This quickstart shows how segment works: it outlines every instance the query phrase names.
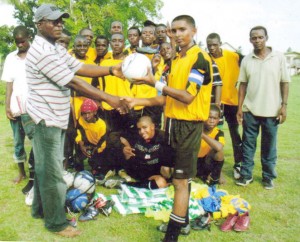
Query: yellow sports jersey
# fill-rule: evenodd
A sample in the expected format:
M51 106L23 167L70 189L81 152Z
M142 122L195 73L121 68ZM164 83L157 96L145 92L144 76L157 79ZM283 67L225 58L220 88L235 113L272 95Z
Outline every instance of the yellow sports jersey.
M104 91L103 90L103 81L102 77L98 77L100 78L96 78L95 77L96 81L97 82L93 83L93 87L94 86L100 90ZM101 66L101 64L104 60L108 60L113 58L112 53L111 51L107 52L103 57L104 58L101 58L99 63L96 64L99 66Z
M239 56L237 53L227 50L222 50L222 56L218 58L213 58L212 56L213 59L216 63L218 67L219 71L222 81L222 86L221 101L223 104L232 105L238 105L238 91L236 87L237 79L238 81L239 72L240 68L239 67Z
M85 97L80 96L80 93L76 92L73 98L71 98L71 101L73 105L75 114L76 120L78 120L80 116L80 109L83 102L85 98ZM94 65L96 64L88 58L84 59L77 59L81 62L85 64L89 64ZM85 81L90 84L91 84L92 80L92 78L87 77L77 76L81 79Z
M171 67L171 71L168 77L168 86L181 90L186 90L195 97L191 104L188 105L176 100L169 96L166 97L165 116L172 119L191 121L203 121L207 120L209 114L212 85L212 69L211 60L208 54L201 49L196 44L187 51L185 56L181 57L179 54L172 62Z
M106 126L105 122L101 119L100 118L94 123L89 123L84 120L83 117L80 117L79 120L79 124L82 128L82 130L84 130L87 140L92 144L96 146L100 140L106 133ZM78 145L79 141L83 141L83 136L80 130L81 129L77 129L77 136L75 140L75 141ZM106 145L106 141L104 141L98 149L97 152L100 153L105 149Z
M222 131L217 127L215 127L208 136L220 142L224 146L225 144L225 140L223 131ZM202 158L206 156L211 150L211 148L203 138L201 141L200 149L198 155L199 158Z
M95 48L89 47L88 52L87 51L86 55L90 60L94 62L97 56L97 53Z
M132 90L133 94L135 98L151 98L157 96L157 91L155 88L145 84L141 84L143 85L133 85ZM154 76L156 80L159 80L162 74L164 63L163 59L161 57L161 61L157 68L157 70ZM154 55L155 54L145 54L150 60L151 61ZM143 108L143 106L138 106L134 107L135 110L139 110Z
M133 95L130 88L130 82L126 80L123 80L115 76L114 76L109 75L104 77L100 78L100 80L103 84L103 91L104 91L109 94L122 97L122 96L133 97ZM101 62L101 66L113 66L118 64L122 62L122 60L108 59L109 60L104 60ZM102 105L105 110L111 110L113 109L110 105L105 102L102 102Z

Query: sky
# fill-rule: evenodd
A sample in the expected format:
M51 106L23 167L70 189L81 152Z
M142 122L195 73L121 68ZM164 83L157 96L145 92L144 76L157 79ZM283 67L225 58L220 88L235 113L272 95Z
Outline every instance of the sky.
M222 42L227 42L236 48L241 46L244 54L248 53L252 50L252 46L249 41L249 32L251 28L258 25L262 25L267 28L269 37L267 44L277 50L284 52L290 47L294 51L300 52L300 16L299 12L300 6L300 1L294 0L201 0L163 0L164 6L161 10L161 20L156 20L156 22L166 23L167 21L171 22L174 17L183 14L191 15L195 19L197 27L197 34L196 38L197 42L202 41L205 45L205 40L207 35L213 32L218 33L221 37ZM3 0L0 0L0 25L16 25L16 20L13 19L13 7L3 3Z

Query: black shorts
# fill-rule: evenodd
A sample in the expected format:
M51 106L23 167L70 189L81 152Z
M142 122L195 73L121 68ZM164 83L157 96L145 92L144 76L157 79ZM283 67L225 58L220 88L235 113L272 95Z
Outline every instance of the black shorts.
M177 179L187 179L195 177L197 172L197 158L200 146L201 136L202 132L203 122L197 121L190 121L171 119L167 118L165 134L166 142L171 148L170 156L174 163L174 170L173 177Z

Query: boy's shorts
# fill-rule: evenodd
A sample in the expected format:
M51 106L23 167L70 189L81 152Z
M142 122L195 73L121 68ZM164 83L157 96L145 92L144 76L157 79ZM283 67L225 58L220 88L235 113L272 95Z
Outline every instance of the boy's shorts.
M174 170L173 177L176 179L187 179L195 177L197 172L197 158L200 146L202 130L203 122L199 121L191 121L179 120L167 118L166 125L165 134L166 142L171 148L172 152L169 154L174 162Z

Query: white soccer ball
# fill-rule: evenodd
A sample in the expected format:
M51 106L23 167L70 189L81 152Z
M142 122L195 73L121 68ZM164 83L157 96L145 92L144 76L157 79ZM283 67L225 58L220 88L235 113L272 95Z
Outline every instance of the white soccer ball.
M69 188L73 185L74 179L74 174L70 173L72 172L64 171L63 176L63 178L67 185L67 188Z
M122 63L122 71L126 79L130 82L134 82L135 81L131 79L147 76L148 67L151 67L151 63L148 57L143 54L138 53L134 53L127 56Z
M73 187L79 189L82 193L86 193L90 194L94 192L95 190L95 180L92 174L88 171L82 171L77 174L76 175L75 177Z

